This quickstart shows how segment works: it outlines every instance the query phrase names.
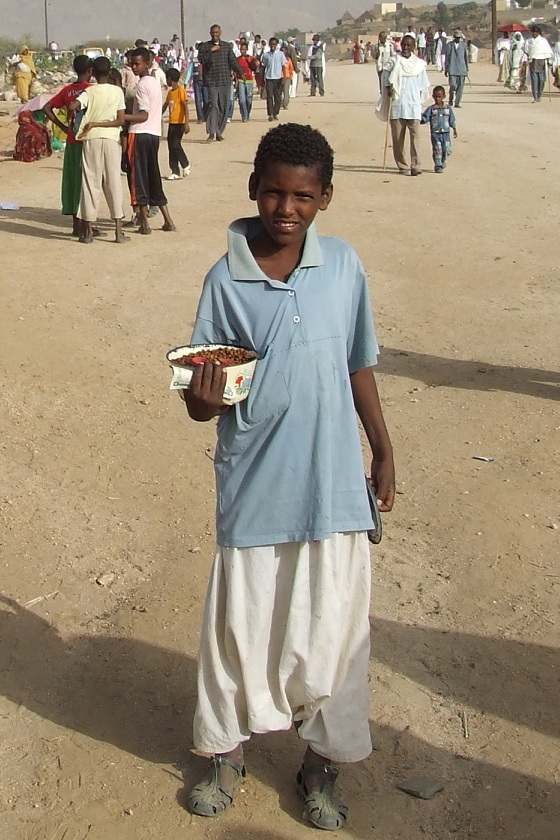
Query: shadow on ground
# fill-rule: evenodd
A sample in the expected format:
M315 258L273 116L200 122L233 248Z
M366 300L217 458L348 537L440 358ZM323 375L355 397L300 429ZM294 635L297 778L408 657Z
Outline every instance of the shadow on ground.
M560 373L556 371L500 365L485 361L453 359L414 352L409 350L383 347L377 369L380 373L403 377L424 382L427 386L440 387L449 387L478 390L503 391L556 400L560 400Z
M189 755L184 746L191 723L195 699L195 662L190 658L140 640L99 635L79 635L64 641L48 622L4 596L0 613L0 692L10 700L55 723L155 763L173 764L181 771L187 789L207 770L202 759ZM364 763L344 767L339 786L352 811L347 834L357 840L371 840L372 836L410 837L410 825L420 829L414 836L519 840L558 840L557 817L560 807L560 788L538 778L465 757L425 742L411 731L373 725L375 739L381 749ZM432 689L466 700L473 706L546 733L558 734L557 703L559 685L556 654L551 649L514 641L453 634L377 620L373 625L376 657ZM253 777L278 794L283 834L237 823L242 809L234 807L213 829L218 840L234 836L243 840L277 840L294 836L283 828L287 818L301 824L301 804L294 792L294 778L304 750L294 733L277 733L254 738L246 751L249 793ZM408 797L396 790L396 784L413 771L433 773L444 781L445 792L428 804ZM177 801L184 802L184 788L180 788Z

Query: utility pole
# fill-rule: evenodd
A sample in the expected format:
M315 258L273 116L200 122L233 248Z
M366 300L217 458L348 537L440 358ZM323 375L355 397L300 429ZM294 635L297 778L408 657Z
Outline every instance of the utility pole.
M44 0L44 13L45 35L45 40L46 46L48 49L50 42L49 36L48 19L48 0Z
M491 5L491 45L492 63L496 65L496 52L495 47L497 40L497 0L492 0Z
M184 0L180 0L180 22L181 40L184 48L186 48L185 31L185 17ZM495 0L492 1L495 2Z

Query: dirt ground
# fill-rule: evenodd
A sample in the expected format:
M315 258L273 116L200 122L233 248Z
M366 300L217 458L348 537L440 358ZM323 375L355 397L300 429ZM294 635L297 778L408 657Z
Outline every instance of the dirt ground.
M356 247L368 271L382 351L378 380L396 454L399 494L381 545L373 550L371 725L377 749L365 763L343 769L339 786L351 809L347 829L334 835L355 840L559 840L560 789L558 487L560 413L558 248L555 239L560 183L556 158L560 95L533 106L529 94L515 96L496 84L494 67L473 65L449 166L441 178L432 173L428 130L424 135L424 175L406 179L382 170L384 127L372 115L377 82L373 66L329 65L324 99L298 98L280 118L311 123L325 132L336 152L335 198L318 222L320 233L344 236ZM5 116L0 123L0 200L18 202L20 210L0 212L1 294L0 367L2 375L1 411L0 822L0 840L284 839L310 837L293 784L303 747L292 732L254 738L247 750L248 777L231 810L218 821L193 818L182 807L185 791L201 773L203 760L190 754L197 646L206 581L214 547L213 424L194 425L169 387L165 350L188 339L204 273L224 251L227 222L254 211L245 191L254 150L268 123L260 100L248 125L234 119L222 144L205 144L204 126L194 125L187 144L193 175L165 186L178 233L159 232L118 247L107 238L85 248L72 239L59 211L61 155L30 165L11 161L15 125ZM395 785L416 772L437 776L445 789L429 802L407 797Z

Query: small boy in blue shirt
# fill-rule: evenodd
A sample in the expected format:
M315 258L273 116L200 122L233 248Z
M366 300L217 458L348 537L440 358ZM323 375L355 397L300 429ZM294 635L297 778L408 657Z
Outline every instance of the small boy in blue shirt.
M333 152L322 134L308 126L286 123L267 133L260 141L249 182L249 197L257 203L258 217L237 220L228 229L228 250L205 278L191 342L233 344L255 350L259 359L247 399L231 408L223 404L225 368L208 361L195 369L189 390L181 392L191 418L202 423L218 417L215 468L217 491L217 547L205 606L198 666L198 700L194 723L194 747L212 758L210 772L188 793L187 806L194 815L217 817L232 804L235 788L245 775L243 744L255 733L288 730L293 724L307 747L296 781L306 817L317 828L336 831L345 824L347 809L336 794L337 762L359 762L371 754L368 693L370 570L367 530L372 528L356 413L360 418L372 452L369 476L381 512L391 510L395 492L393 455L372 370L378 354L365 273L354 250L341 239L318 236L313 222L318 211L328 209L332 196Z
M423 113L421 119L422 124L429 123L435 172L442 173L445 167L447 158L451 153L451 141L450 134L452 129L454 138L457 138L456 121L453 110L450 106L445 104L445 88L441 86L434 86L433 93L434 104L428 107Z

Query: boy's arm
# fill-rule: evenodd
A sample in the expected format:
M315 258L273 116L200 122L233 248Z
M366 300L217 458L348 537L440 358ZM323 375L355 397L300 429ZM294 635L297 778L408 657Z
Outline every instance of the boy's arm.
M123 127L125 120L125 110L117 110L117 117L112 120L90 122L85 125L82 131L82 135L86 134L91 128L102 128Z
M420 122L423 124L427 123L430 119L431 113L431 106L427 106L429 107L422 113Z
M390 511L393 507L395 492L395 473L392 447L383 416L374 375L371 368L363 368L349 375L355 408L361 421L372 451L371 480L381 511Z
M149 115L147 111L141 111L136 114L124 114L124 123L128 123L133 124L140 123L144 122L148 120Z
M450 111L449 118L449 122L451 129L452 127L454 137L456 138L458 136L456 128L456 120L455 115L452 108L450 106L449 111Z
M68 134L70 130L69 126L60 121L54 112L54 110L49 101L44 105L43 109L48 119L59 128L66 134Z

